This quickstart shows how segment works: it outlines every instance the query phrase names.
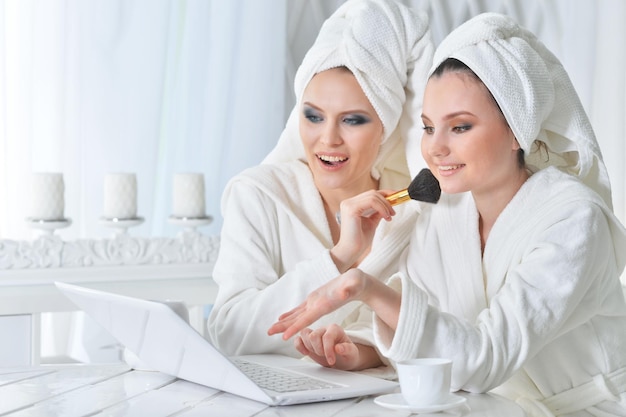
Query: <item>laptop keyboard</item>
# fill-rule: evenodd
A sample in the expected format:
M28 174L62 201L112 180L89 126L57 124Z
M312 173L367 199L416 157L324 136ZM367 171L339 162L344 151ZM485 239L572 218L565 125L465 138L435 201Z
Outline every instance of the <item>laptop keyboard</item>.
M262 388L272 390L278 392L289 392L307 390L313 390L338 387L339 385L311 377L282 370L256 363L250 362L240 359L233 359L234 364L255 383Z

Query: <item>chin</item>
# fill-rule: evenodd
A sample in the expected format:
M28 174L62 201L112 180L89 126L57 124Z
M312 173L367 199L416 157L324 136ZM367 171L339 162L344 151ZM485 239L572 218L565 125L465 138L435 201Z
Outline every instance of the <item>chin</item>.
M440 182L440 185L441 191L447 194L457 194L466 192L470 190L466 187L450 184L445 184L444 182Z

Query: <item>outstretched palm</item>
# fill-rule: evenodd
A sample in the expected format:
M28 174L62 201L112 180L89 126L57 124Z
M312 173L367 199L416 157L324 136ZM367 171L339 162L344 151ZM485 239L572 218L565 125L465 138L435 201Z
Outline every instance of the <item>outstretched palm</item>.
M268 331L269 335L283 333L283 338L285 341L323 316L332 312L351 301L360 299L359 297L366 285L366 277L364 273L357 269L352 269L334 279L311 293L302 304L288 312L281 315L276 323L272 325Z

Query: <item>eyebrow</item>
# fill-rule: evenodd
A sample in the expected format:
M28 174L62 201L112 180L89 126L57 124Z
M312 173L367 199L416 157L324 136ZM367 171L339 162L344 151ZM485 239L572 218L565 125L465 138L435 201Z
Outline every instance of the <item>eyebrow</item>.
M468 111L458 111L445 115L444 120L449 120L462 115L467 115L475 117L475 114L472 113ZM426 114L422 113L421 117L426 119L431 120Z
M357 108L355 109L350 109L342 111L339 114L345 115L350 114L354 114L367 115L368 117L372 117L377 114L375 110L370 111L370 110L363 108ZM309 101L302 102L302 107L307 106L321 112L324 112L324 109L323 109Z

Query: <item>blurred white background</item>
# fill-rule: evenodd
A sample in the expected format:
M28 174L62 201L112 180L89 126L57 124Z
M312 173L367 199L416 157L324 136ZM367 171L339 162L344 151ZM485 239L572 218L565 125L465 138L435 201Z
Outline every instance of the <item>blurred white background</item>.
M111 234L98 221L103 209L103 183L106 172L136 172L138 180L138 215L147 219L131 233L139 235L174 235L179 229L166 221L171 212L172 179L175 172L204 172L208 212L216 221L202 231L218 234L220 226L219 199L227 179L246 167L259 163L275 144L293 103L292 82L296 69L322 23L343 1L335 0L0 0L0 238L22 239L32 236L24 221L29 207L29 182L31 172L63 172L66 186L65 215L73 220L72 226L57 233L66 238L100 237ZM539 36L565 64L593 123L612 179L616 213L625 220L626 170L625 166L626 102L626 2L617 0L403 0L407 4L428 11L436 44L453 28L479 12L494 11L510 14Z

